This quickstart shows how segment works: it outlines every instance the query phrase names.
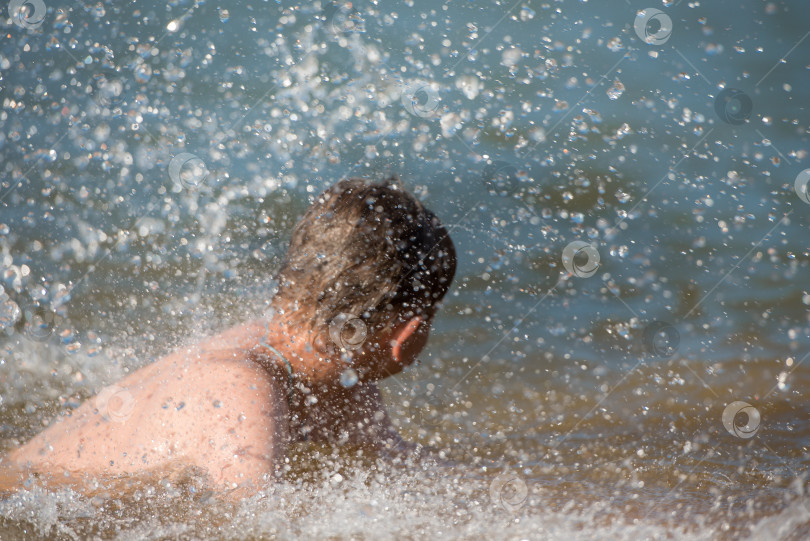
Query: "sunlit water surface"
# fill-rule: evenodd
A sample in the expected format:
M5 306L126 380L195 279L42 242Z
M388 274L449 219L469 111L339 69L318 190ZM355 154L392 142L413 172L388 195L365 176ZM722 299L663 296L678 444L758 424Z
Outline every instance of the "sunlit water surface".
M808 165L808 9L803 0L764 2L420 2L282 5L263 1L56 3L46 0L45 18L13 21L5 10L0 45L0 452L24 441L101 388L175 347L264 311L290 229L313 196L342 176L381 178L393 172L449 225L460 256L459 271L420 364L385 384L387 402L405 437L431 448L436 458L421 464L392 463L356 449L295 447L283 474L252 499L236 504L219 501L193 473L136 480L101 480L89 495L32 484L0 500L0 538L305 538L804 539L810 536L810 415L809 210L793 182ZM652 7L665 13L648 21L649 44L635 30L638 10ZM591 243L588 250L563 263L565 248L575 241ZM754 417L726 410L735 401L747 402Z

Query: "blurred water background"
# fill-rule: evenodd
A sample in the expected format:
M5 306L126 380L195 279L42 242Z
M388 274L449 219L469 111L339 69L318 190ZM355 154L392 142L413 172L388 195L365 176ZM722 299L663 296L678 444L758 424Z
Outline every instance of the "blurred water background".
M192 481L154 484L125 496L111 489L92 496L34 486L0 500L0 538L329 538L806 539L810 534L810 338L810 200L801 189L808 164L810 9L804 0L734 2L640 1L292 2L63 2L31 0L19 15L14 1L0 18L0 452L31 436L105 385L192 339L263 312L292 226L315 195L343 176L381 178L394 173L449 225L460 258L459 272L419 365L384 383L387 402L403 434L440 452L447 463L428 466L392 464L345 450L297 446L283 480L238 506L199 497Z

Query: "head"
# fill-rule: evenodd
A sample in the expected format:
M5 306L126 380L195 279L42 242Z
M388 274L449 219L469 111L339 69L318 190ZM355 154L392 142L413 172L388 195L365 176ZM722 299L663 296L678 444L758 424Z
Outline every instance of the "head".
M436 216L403 188L395 178L378 184L355 178L340 181L318 197L295 227L286 256L278 276L279 288L272 304L289 323L310 336L313 348L334 366L337 373L343 370L340 359L348 359L363 379L377 379L399 371L414 360L427 341L428 332L438 304L449 289L456 267L455 250L449 235Z

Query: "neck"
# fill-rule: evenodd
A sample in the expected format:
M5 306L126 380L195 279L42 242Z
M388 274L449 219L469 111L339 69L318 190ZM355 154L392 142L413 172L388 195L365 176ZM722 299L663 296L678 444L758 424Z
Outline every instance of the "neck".
M276 313L275 317L261 321L263 332L257 347L265 346L272 354L272 370L282 370L286 374L292 374L292 380L298 385L302 385L313 392L319 389L327 389L338 382L340 373L347 367L346 362L340 358L339 353L328 347L323 346L312 331L284 321Z
M330 349L317 347L317 340L312 340L312 333L302 330L300 326L296 326L279 321L278 314L276 317L258 322L262 332L257 336L256 349L262 353L256 357L261 363L285 389L289 411L289 428L296 438L306 439L310 432L326 429L331 423L331 410L346 402L345 394L355 392L359 388L345 389L339 383L339 375L346 363L338 357L326 356Z
M351 362L341 355L341 350L335 346L330 338L296 322L288 321L282 312L276 312L272 317L257 321L261 334L256 341L256 347L264 345L275 350L266 355L267 361L272 363L271 369L282 374L287 378L291 369L296 386L305 388L307 392L319 394L342 391L341 376L347 369L353 369L361 381L380 379L401 370L401 364L391 362L390 337L388 333L378 333L367 341L363 349L355 351L355 357Z

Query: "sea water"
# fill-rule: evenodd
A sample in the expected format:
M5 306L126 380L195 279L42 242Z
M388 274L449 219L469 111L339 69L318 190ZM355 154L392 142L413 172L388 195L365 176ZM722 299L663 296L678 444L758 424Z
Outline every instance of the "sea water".
M24 441L110 383L178 346L266 311L291 228L315 195L341 177L383 178L394 174L444 220L456 244L460 268L419 363L383 384L389 412L405 437L430 449L434 458L418 463L385 460L358 449L297 446L279 476L254 497L236 504L219 501L192 472L99 486L88 495L32 482L0 499L0 538L205 538L804 539L810 535L810 404L810 267L808 168L808 8L802 0L763 2L516 1L422 2L93 2L11 1L0 22L0 453Z

